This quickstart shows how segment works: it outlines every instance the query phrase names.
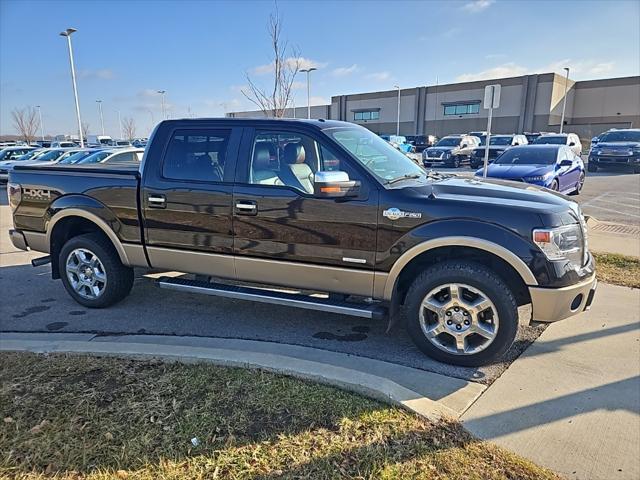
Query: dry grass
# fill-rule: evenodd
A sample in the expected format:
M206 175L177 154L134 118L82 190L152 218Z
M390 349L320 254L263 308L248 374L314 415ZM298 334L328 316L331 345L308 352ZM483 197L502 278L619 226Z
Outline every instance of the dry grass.
M0 418L5 419L0 432L0 477L6 478L175 479L369 478L392 479L422 478L437 479L511 479L556 478L553 474L497 447L472 438L456 423L432 424L405 411L337 389L264 372L220 367L204 364L185 364L77 356L0 353ZM196 447L190 442L193 437L199 438Z
M607 283L635 288L640 288L640 259L622 255L606 253L593 253L596 261L596 271L598 280Z

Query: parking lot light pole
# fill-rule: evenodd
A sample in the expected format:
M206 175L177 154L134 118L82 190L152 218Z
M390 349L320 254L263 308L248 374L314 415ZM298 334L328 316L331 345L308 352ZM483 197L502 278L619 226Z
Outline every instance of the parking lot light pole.
M569 76L569 67L564 67L565 72L566 70L565 84L563 102L562 112L559 133L563 133L563 128L564 124L565 114L567 98L567 92Z
M43 141L45 140L44 133L43 123L41 110L41 106L37 104L36 108L38 109L40 125L41 133L41 140Z
M398 90L397 103L397 118L396 135L399 136L400 132L400 109L401 95L401 91L400 86L396 85L393 86Z
M78 131L80 143L80 147L84 149L84 142L82 130L82 126L80 112L76 80L75 69L73 57L73 53L71 39L71 35L78 30L72 28L67 28L66 30L60 33L60 35L67 38L70 64L72 81L73 88L75 101L77 121L78 125Z
M102 100L96 100L97 105L98 103L98 108L100 119L101 124L102 136L105 136L104 121L103 117L103 113L101 103L102 105Z
M165 101L165 97L166 91L164 90L158 90L157 93L159 93L161 96L162 114L162 118L165 119L166 119Z
M306 73L307 85L307 112L308 114L306 118L311 119L310 93L310 72L317 70L317 68L313 67L306 69L301 69L300 72L302 73Z

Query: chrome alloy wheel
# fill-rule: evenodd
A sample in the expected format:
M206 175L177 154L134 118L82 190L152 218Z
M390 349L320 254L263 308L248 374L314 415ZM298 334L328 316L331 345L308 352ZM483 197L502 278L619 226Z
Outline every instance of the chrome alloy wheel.
M101 296L105 289L107 282L107 276L103 265L97 256L89 250L83 248L79 248L70 252L67 258L65 267L68 280L75 291L84 298L89 299L95 299Z
M477 353L488 347L494 340L498 332L499 320L496 307L480 289L463 284L444 284L433 289L422 300L419 313L419 320L422 331L427 339L436 347L448 353L458 355L468 355Z

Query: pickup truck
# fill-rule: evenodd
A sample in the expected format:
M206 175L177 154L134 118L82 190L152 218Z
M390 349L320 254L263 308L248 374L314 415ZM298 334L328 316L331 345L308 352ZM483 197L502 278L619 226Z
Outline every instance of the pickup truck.
M183 272L190 275L159 278L161 288L306 308L388 321L388 329L402 323L420 350L441 361L470 366L495 361L511 346L519 324L518 306L530 304L532 315L521 323L558 321L590 308L596 286L594 261L587 247L586 225L579 206L568 198L542 188L510 182L448 176L426 171L373 133L354 124L327 120L239 119L186 119L162 121L154 131L138 169L66 166L16 166L10 173L8 192L14 227L9 233L15 247L46 253L35 265L51 263L52 277L60 280L72 298L86 307L105 308L127 297L133 285L133 267Z

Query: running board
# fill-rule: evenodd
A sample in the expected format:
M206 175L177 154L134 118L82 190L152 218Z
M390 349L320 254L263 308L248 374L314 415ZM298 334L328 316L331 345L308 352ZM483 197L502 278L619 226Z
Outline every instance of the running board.
M162 277L157 280L159 288L216 296L288 306L354 316L373 319L383 319L386 315L386 309L379 305L368 305L350 302L333 300L329 298L318 298L300 294L293 294L270 290L191 280L172 277Z

